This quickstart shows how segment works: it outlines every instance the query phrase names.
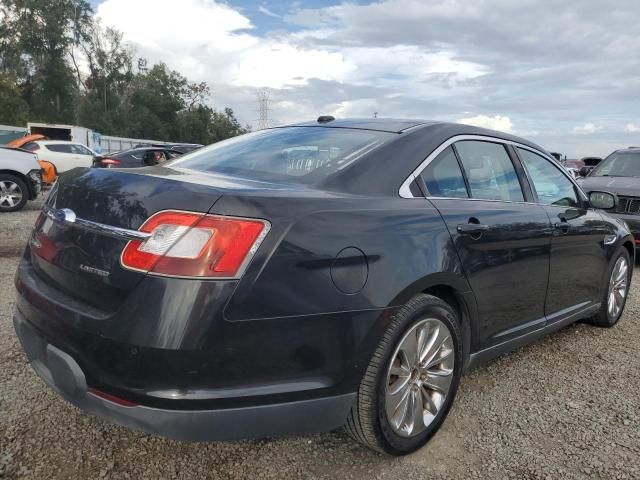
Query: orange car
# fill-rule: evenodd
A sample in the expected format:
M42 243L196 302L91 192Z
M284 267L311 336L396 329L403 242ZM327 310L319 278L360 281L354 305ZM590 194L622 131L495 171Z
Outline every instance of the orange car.
M44 184L53 184L57 177L57 171L55 166L50 162L43 160L37 160L43 171L42 179ZM34 141L47 139L46 136L39 134L32 134L21 137L10 142L5 146L15 148L20 148L29 143Z
M21 148L28 143L39 140L44 140L48 138L44 135L38 134L31 134L15 139L5 145L8 147L13 148Z
M38 160L38 162L42 168L43 172L42 179L44 184L50 185L54 183L57 177L57 171L54 165L50 162L42 160Z

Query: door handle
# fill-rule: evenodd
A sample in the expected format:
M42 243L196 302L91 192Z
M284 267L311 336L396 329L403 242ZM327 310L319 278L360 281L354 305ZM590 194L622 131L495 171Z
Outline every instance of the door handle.
M465 224L459 224L457 227L457 231L462 234L469 234L474 235L481 234L490 230L490 225L471 223Z

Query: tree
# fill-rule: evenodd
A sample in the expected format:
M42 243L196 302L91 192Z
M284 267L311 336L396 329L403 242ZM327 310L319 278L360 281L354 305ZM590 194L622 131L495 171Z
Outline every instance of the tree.
M134 54L124 41L121 33L109 28L103 28L95 18L87 0L0 0L0 122L21 125L29 121L81 124L104 134L169 141L177 141L207 144L247 132L249 127L240 125L230 107L219 112L208 105L211 92L206 82L193 83L161 62L148 69L146 59L139 59L137 72L132 71Z
M81 46L86 57L90 73L84 80L82 73L78 70L78 78L84 93L80 101L80 122L84 125L89 125L96 130L113 134L121 135L126 134L129 102L134 75L132 66L133 62L133 54L128 46L123 43L122 34L110 28L104 29L96 22L92 28L91 32Z
M230 108L226 107L223 112L214 112L212 116L212 134L211 143L215 142L246 133L250 131L251 127L247 125L243 127L235 117L233 110Z
M3 72L14 79L23 99L30 105L34 119L57 122L71 122L77 118L77 87L72 70L68 62L68 57L73 46L83 38L92 20L92 10L85 0L2 0L3 25L0 31L0 50Z
M178 112L185 107L183 95L187 82L185 78L177 72L169 70L166 65L161 63L153 66L148 72L136 75L134 79L133 84L128 122L130 135L138 138L163 139L171 139L177 136L177 122Z
M11 125L23 125L28 122L30 113L28 104L21 98L19 90L15 83L12 79L5 75L0 74L0 124Z

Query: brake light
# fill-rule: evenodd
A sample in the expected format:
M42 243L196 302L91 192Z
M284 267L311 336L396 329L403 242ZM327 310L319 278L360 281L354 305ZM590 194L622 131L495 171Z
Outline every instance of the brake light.
M100 162L103 167L108 168L115 168L119 166L120 165L120 161L113 159L105 158L107 159L101 159Z
M270 224L264 220L221 216L179 211L163 211L152 216L140 227L140 231L151 233L150 237L142 241L132 240L126 246L121 256L121 263L124 268L166 276L209 278L239 278L270 228Z

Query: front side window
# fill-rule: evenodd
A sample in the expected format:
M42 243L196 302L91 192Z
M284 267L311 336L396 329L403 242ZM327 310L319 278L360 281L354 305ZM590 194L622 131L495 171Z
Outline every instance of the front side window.
M458 141L455 146L466 174L471 197L476 199L511 201L524 201L522 190L516 171L506 150L502 144L472 140Z
M576 190L573 184L560 170L547 159L528 150L517 148L517 152L530 176L534 188L540 203L548 205L571 207L578 207L579 203Z
M422 177L426 185L429 196L438 197L463 198L468 198L468 193L465 184L462 172L459 165L452 147L448 147L442 152L426 167L422 173Z

